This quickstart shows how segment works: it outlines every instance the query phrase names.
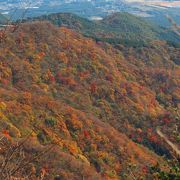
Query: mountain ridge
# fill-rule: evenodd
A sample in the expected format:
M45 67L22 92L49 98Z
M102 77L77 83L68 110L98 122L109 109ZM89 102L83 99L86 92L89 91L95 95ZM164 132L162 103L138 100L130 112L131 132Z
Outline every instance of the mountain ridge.
M135 46L139 46L148 45L149 41L157 39L165 40L178 45L179 47L180 40L179 36L171 30L159 27L139 17L132 15L128 13L117 13L110 15L99 21L91 21L87 19L78 16L70 13L53 13L55 14L45 15L31 19L26 20L24 21L42 20L46 20L51 22L56 25L61 26L66 26L79 32L85 35L98 40L116 44L121 43L125 45Z

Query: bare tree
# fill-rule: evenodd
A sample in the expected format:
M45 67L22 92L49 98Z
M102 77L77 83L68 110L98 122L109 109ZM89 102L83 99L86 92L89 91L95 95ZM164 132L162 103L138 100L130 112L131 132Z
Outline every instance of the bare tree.
M17 142L12 141L7 134L3 135L0 139L0 179L4 180L23 179L33 179L31 178L35 176L36 171L35 167L33 163L38 163L43 156L52 150L55 145L54 144L48 145L39 152L37 153L28 153L25 151L24 144L28 142L31 135L30 133L27 137L20 141L15 141ZM42 167L41 171L36 179L38 179L43 180L45 176L45 172L43 168Z
M16 13L18 9L17 6L14 11L8 19L5 25L4 24L4 28L0 30L0 43L4 41L6 38L6 37L8 30L9 27L13 29L9 32L13 32L12 33L16 31L18 29L22 22L29 10L30 5L31 7L32 2L28 0L20 0L21 8L24 9L24 10L18 22L14 23L12 23L13 20Z

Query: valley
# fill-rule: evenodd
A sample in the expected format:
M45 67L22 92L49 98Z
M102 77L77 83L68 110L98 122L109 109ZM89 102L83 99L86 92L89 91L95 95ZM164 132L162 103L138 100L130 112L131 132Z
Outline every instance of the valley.
M142 17L160 25L166 27L170 25L166 17L167 14L175 20L178 25L180 23L179 10L179 1L143 1L115 0L107 0L109 1L101 0L65 0L57 1L59 0L54 1L44 0L33 1L25 0L17 0L13 1L9 0L9 1L0 2L0 12L8 16L14 14L13 18L16 19L20 18L22 16L24 9L30 8L26 14L26 17L32 17L39 16L44 14L48 14L60 12L66 12L73 13L86 18L92 19L93 17L102 18L113 13L118 12L128 12L135 15Z

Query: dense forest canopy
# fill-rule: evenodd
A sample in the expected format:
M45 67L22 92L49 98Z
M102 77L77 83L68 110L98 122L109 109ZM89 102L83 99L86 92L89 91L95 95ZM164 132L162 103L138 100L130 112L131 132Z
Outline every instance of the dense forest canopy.
M179 167L176 161L179 157L178 151L173 151L180 146L179 128L180 124L180 66L180 51L178 47L171 44L164 39L158 38L157 33L153 26L131 15L124 13L110 16L99 22L94 22L69 14L55 14L27 20L23 23L17 22L11 26L1 30L0 43L0 137L3 145L0 152L0 174L5 180L8 176L35 179L40 178L49 179L128 179L148 179L179 178ZM140 39L147 36L146 45L135 46L131 44L133 42L138 44ZM126 40L129 33L129 40L134 40L128 46L122 42ZM120 41L108 43L107 39L117 39ZM175 148L168 146L167 140L171 142ZM8 153L13 155L8 159ZM23 150L23 157L19 156ZM15 148L15 152L10 151ZM171 37L175 37L174 33Z

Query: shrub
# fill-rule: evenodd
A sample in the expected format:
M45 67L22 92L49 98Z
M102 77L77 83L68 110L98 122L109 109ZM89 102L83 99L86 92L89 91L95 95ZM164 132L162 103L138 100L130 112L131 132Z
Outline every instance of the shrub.
M45 119L45 123L47 126L54 127L57 123L56 119L52 117Z
M44 133L46 132L40 131L37 135L37 136L39 140L42 144L46 144L50 142L50 137L49 137Z

